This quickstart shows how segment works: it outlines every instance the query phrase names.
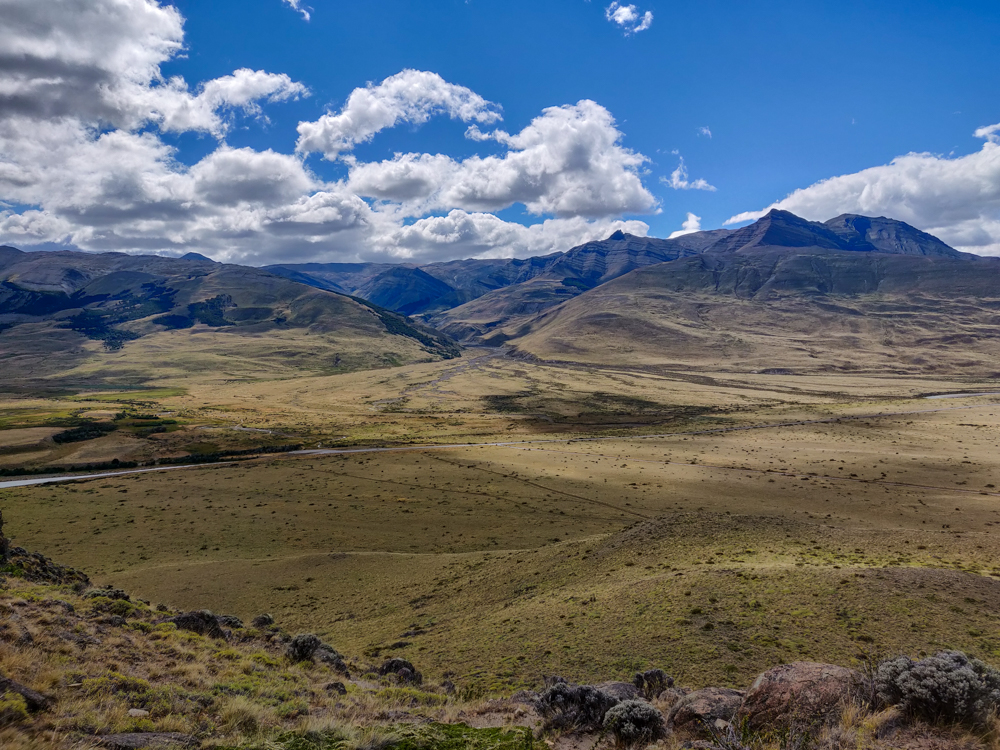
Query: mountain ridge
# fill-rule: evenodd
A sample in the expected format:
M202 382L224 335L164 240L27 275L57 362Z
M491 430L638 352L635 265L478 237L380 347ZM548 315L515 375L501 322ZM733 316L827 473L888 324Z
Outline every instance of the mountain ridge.
M459 349L446 337L420 323L366 301L285 279L260 269L203 260L109 253L95 254L64 251L25 252L4 247L0 251L0 349L7 379L51 377L72 373L84 380L132 381L161 377L168 373L336 371L458 356Z

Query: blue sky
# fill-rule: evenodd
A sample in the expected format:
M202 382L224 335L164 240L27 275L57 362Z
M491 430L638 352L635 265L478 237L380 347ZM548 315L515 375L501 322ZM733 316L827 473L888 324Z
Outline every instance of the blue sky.
M9 169L33 174L31 188L0 173L0 201L6 201L0 239L19 246L66 244L88 249L175 253L190 249L245 262L369 258L414 260L548 252L618 227L665 237L687 225L715 229L736 216L748 220L773 203L818 220L846 211L895 215L970 251L1000 254L1000 150L993 124L1000 122L1000 5L983 2L638 2L634 6L582 0L473 0L340 2L272 0L213 1L93 0L92 6L117 5L120 24L103 24L101 45L60 56L60 64L98 67L123 93L90 115L59 112L59 90L41 116L0 98L0 149ZM450 86L440 99L406 100L417 109L334 151L321 138L304 150L298 125L345 113L352 91L390 79L405 70L437 75L399 88ZM83 0L53 0L39 39L38 24L0 23L0 42L43 58L53 37L77 38L96 21L79 10ZM79 168L57 145L87 139L100 179L79 176L80 185L60 199L48 181ZM572 107L585 99L598 109L564 111L574 136L559 123L530 137L522 131L551 107ZM19 140L31 131L31 117L43 117L55 145L43 155ZM586 168L537 166L551 155L552 145L578 150ZM0 22L45 12L26 0L0 0ZM549 182L541 193L516 187L540 168ZM121 66L88 58L117 45L123 50ZM266 74L247 88L229 78L241 68ZM145 33L159 52L146 57L128 45ZM180 76L187 90L164 98L164 81ZM480 101L463 117L455 107L472 95ZM218 79L223 93L191 102ZM470 124L484 134L504 131L489 139L467 137ZM471 195L467 185L476 179L490 184ZM156 70L150 78L128 72L144 66ZM511 181L501 196L494 190L497 178ZM76 118L58 134L53 123ZM534 153L523 139L544 142ZM535 225L530 235L512 225Z

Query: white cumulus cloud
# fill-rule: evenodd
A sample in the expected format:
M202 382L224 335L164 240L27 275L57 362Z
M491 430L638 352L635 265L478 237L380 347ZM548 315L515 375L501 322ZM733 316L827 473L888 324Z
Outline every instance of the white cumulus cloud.
M452 208L474 211L498 211L519 202L535 215L606 217L626 213L640 213L655 210L656 200L643 185L638 171L646 158L620 145L621 136L609 111L592 101L584 100L575 105L548 108L517 135L499 131L488 134L469 129L475 140L494 139L510 149L502 156L473 157L460 161L438 154L400 154L388 161L353 165L348 185L362 196L401 203L408 213L417 215Z
M759 218L772 208L781 208L811 220L822 221L843 213L855 213L872 216L885 216L904 221L932 234L958 249L981 254L1000 255L1000 140L996 136L1000 126L990 126L976 130L976 136L987 140L979 151L964 156L949 157L928 153L912 153L898 157L888 164L869 168L856 173L829 178L795 192L760 211L745 212L732 217L725 223L730 224Z
M712 137L712 132L709 127L703 126L698 129L698 134L701 136L706 136L711 139Z
M309 94L307 88L284 74L244 69L198 84L162 75L160 66L184 51L183 19L176 9L153 0L0 0L0 241L22 247L56 242L86 250L180 254L194 249L224 261L254 263L304 260L445 259L461 255L504 256L547 253L606 236L617 229L640 235L649 231L645 222L621 220L621 215L656 211L656 201L642 183L644 156L622 146L623 135L606 109L591 101L546 109L518 133L479 130L500 120L500 108L467 88L448 82L434 73L408 70L350 93L342 110L300 125L296 153L229 147L225 137L239 115L263 116L265 107ZM442 154L400 154L384 162L364 163L350 151L395 124L421 124L436 115L467 122L469 139L491 142L491 154L458 159ZM219 141L207 155L190 165L162 134L190 131L213 134ZM322 180L307 165L314 151L347 166L344 179ZM489 212L519 204L541 219L531 226L505 221Z
M75 119L99 125L133 130L151 123L172 131L196 130L221 135L228 129L223 110L236 108L256 114L258 100L282 100L307 94L306 88L285 75L243 69L205 84L194 94L181 78L164 79L159 67L183 48L183 20L176 9L147 0L95 0L85 3L72 0L3 0L3 22L0 26L0 117L7 119Z
M716 191L716 188L703 179L690 180L688 171L684 161L683 157L679 157L679 162L678 166L671 174L669 178L662 177L660 182L676 190L700 190L712 192Z
M615 0L605 10L605 15L608 21L616 24L624 30L627 35L637 33L648 29L653 23L653 13L649 11L641 13L634 4L624 5Z
M978 138L982 138L992 142L996 142L1000 141L1000 123L983 127L976 130L974 136Z
M682 229L674 232L669 235L669 239L672 239L689 234L701 231L701 217L698 216L691 212L686 213L686 219L682 224Z
M425 124L432 116L444 114L464 122L492 123L502 119L498 107L467 88L447 82L437 74L425 71L405 70L376 84L354 90L339 113L325 115L317 121L300 123L297 149L304 153L319 152L332 159L360 143L371 140L378 132L402 123Z
M532 256L550 253L555 249L567 249L590 241L604 239L617 230L644 237L650 229L646 223L639 221L606 220L588 221L582 218L564 219L551 219L529 226L504 221L491 213L471 213L454 209L444 216L428 217L406 226L393 226L375 234L374 243L397 257L435 258Z

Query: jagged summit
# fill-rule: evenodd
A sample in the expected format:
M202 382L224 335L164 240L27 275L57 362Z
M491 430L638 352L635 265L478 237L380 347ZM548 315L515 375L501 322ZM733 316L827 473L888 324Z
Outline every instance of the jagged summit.
M621 230L617 230L611 235L607 239L607 241L619 241L628 239L631 235L627 234Z

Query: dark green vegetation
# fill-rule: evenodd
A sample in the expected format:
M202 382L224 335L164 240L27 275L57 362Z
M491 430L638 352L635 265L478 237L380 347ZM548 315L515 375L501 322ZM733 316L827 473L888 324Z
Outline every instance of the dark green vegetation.
M443 359L450 359L461 355L461 349L457 344L446 336L427 326L419 324L404 316L366 300L352 297L372 310L379 318L388 333L412 338L430 350L438 352Z
M118 425L113 423L105 423L89 422L80 426L53 435L52 439L55 443L60 444L85 441L95 439L118 429Z

